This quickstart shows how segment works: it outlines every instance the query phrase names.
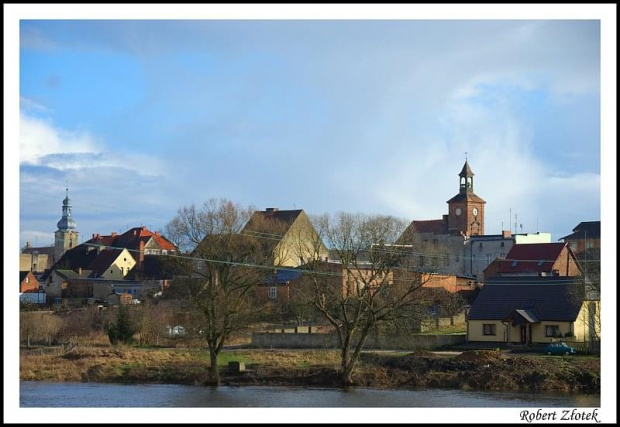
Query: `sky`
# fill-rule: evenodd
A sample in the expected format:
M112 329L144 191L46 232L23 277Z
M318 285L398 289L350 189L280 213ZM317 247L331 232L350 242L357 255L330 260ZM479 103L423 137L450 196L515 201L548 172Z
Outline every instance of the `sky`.
M475 174L474 191L486 201L486 234L498 234L503 229L522 232L551 232L553 241L571 233L578 222L600 220L601 195L600 24L597 20L424 20L275 20L22 20L19 29L19 155L20 247L27 241L36 246L52 245L67 186L81 241L142 225L161 231L181 207L220 197L258 208L303 209L310 214L349 212L390 215L409 220L440 219L448 210L446 201L458 193L458 174L467 158Z
M601 220L603 204L615 206L615 122L615 94L615 67L609 75L609 27L601 27L601 20L615 29L615 20L602 5L565 5L512 9L508 6L434 8L361 6L342 9L293 6L276 9L183 6L142 8L39 6L23 9L9 30L12 64L9 131L15 132L5 142L5 162L15 173L9 180L18 210L18 235L13 247L52 245L67 187L81 243L96 233L108 234L143 225L154 231L163 229L181 207L220 197L261 209L303 209L309 214L355 212L396 216L408 220L440 219L449 210L446 201L458 193L458 176L466 157L474 173L474 192L485 200L485 233L548 231L556 242L581 222Z

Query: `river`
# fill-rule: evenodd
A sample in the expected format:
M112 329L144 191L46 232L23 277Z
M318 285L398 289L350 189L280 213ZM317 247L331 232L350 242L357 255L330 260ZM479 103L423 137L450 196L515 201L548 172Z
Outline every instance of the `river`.
M319 388L246 386L240 387L223 386L216 388L197 386L158 384L127 385L102 383L68 383L21 381L20 386L20 408L83 407L124 407L128 408L155 407L229 408L234 407L342 408L351 407L433 408L437 407L456 408L483 408L600 407L600 395L576 394L565 393L472 391L441 389L391 390L364 388L353 388L348 390Z

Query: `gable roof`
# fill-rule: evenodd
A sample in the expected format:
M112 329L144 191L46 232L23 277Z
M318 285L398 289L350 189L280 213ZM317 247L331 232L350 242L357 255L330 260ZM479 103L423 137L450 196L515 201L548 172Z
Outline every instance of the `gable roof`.
M97 277L101 276L109 267L121 254L126 249L108 249L100 251L86 244L81 244L66 252L56 264L47 272L42 276L42 280L46 280L52 271L56 271L63 276L67 278L82 278L90 276ZM82 275L76 272L82 268ZM132 256L129 252L127 256Z
M397 241L398 244L405 244L412 243L415 234L422 233L431 233L435 235L441 235L448 234L447 222L443 219L437 220L416 220L412 221L402 234Z
M258 233L264 232L266 227L268 229L270 224L274 224L278 230L278 233L282 233L282 237L286 234L292 225L303 211L304 210L287 210L269 209L264 211L255 211L241 232L241 234L245 234L252 235Z
M112 264L121 254L125 249L109 249L100 252L93 260L88 267L92 272L93 277L99 277L103 275L106 271Z
M566 236L560 238L559 240L583 239L585 238L600 239L600 221L590 221L588 222L581 222L573 229L573 233Z
M24 280L28 275L31 272L29 271L20 271L20 283L24 281Z
M566 246L568 250L566 243L533 243L531 244L517 244L513 246L503 260L496 260L499 265L498 272L503 274L508 273L530 273L551 272L555 263Z
M95 235L85 243L90 245L97 244L108 247L121 248L125 248L131 250L139 250L141 242L145 244L150 240L153 239L162 250L171 251L175 251L177 250L174 244L157 232L153 233L144 226L140 227L135 227L130 229L124 233L120 234L104 235Z
M483 286L468 314L468 320L505 320L515 311L519 310L519 314L526 318L537 321L565 321L572 322L576 320L583 301L583 288L573 281L556 281L552 282L542 280L536 284L509 283L505 284L497 283L488 283Z

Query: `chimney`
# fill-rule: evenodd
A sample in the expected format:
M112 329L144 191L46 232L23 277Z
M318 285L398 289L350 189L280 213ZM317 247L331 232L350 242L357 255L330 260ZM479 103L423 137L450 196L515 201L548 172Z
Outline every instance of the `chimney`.
M505 238L510 238L511 236L511 231L509 230L503 230L502 233L502 238L507 239Z
M113 237L117 235L117 233L113 231L112 233L111 231L111 237Z
M159 231L155 231L155 235L158 236L160 236L160 232Z
M82 274L82 268L80 267L78 267L78 275L81 276Z
M276 207L272 207L270 208L266 208L266 212L269 213L273 213L278 211L280 209Z

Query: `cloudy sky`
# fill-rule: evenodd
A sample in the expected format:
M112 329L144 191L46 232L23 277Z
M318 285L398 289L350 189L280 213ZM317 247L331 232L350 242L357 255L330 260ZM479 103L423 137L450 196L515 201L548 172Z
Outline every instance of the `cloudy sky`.
M19 242L40 245L52 244L67 184L81 241L96 233L122 232L137 225L160 231L181 206L222 197L259 208L302 209L311 214L344 211L392 215L409 220L437 219L447 212L446 201L458 192L458 174L467 156L475 175L474 191L486 201L486 234L499 233L502 228L530 232L550 232L554 241L570 232L579 222L601 219L601 183L601 28L598 20L244 20L23 20L19 24Z

